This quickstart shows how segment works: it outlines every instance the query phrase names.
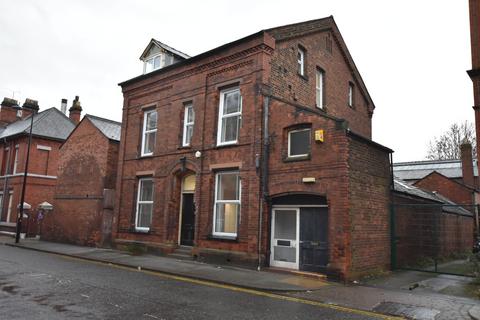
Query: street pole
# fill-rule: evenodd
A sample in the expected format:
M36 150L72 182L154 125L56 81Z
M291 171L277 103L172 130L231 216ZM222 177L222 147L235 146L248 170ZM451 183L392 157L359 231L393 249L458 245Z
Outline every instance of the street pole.
M20 208L17 218L16 235L15 239L15 243L19 243L21 228L23 216L25 196L26 185L28 169L30 150L32 135L33 123L33 119L35 114L35 110L31 109L32 113L31 114L31 119L29 132L27 152L25 163L24 173L23 177L23 181L21 197Z

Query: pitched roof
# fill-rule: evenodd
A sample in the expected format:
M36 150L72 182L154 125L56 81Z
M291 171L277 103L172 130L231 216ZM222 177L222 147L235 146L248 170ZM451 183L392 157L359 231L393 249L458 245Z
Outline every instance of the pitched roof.
M33 116L33 125L32 134L38 136L54 139L65 140L75 127L74 123L64 114L59 110L53 107L37 113ZM0 130L0 139L6 138L23 134L28 134L29 132L32 114L24 119L12 123L1 129Z
M442 211L456 214L470 216L474 216L471 212L467 210L460 205L454 202L440 194L435 192L428 191L412 185L407 182L395 177L394 180L394 191L402 193L427 200L437 203L442 206Z
M99 117L87 114L85 118L89 119L93 125L101 131L104 136L111 140L118 141L120 141L121 131L121 122L117 122L112 120Z
M427 161L419 161L395 163L393 165L394 175L403 180L417 180L421 179L435 171L449 178L462 178L462 169L461 160L429 160ZM478 171L476 163L477 159L473 159L474 176L478 176Z
M354 75L361 89L362 94L370 104L372 109L376 109L374 103L353 60L334 20L333 16L329 16L324 18L313 20L261 30L258 32L237 40L228 43L173 64L133 78L119 83L120 86L126 85L172 69L194 62L228 48L230 48L243 42L267 33L273 37L278 41L280 41L305 34L327 30L331 30L337 40L343 54ZM142 55L142 58L150 46L149 44ZM156 41L154 38L152 41Z
M190 57L190 56L182 52L167 45L153 38L151 40L153 43L167 51L168 51L176 55L185 59L191 58Z
M277 41L281 41L325 30L331 30L347 63L351 69L352 73L360 88L363 96L365 97L370 104L372 109L375 109L375 105L357 68L345 42L332 15L324 18L312 20L276 27L264 30L266 32L273 36Z

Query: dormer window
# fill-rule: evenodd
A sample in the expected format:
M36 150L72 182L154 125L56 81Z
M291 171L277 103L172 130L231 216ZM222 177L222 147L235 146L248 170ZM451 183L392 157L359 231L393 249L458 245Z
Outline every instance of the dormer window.
M140 60L144 62L143 72L144 74L166 67L182 60L188 59L189 56L162 43L154 39L152 39L147 47L141 55Z
M166 53L161 53L159 54L151 57L145 60L144 65L144 73L148 73L172 64L173 60L173 56L170 55Z
M144 69L144 73L147 73L160 68L161 66L161 61L162 55L157 55L157 56L149 58L150 59L145 60Z

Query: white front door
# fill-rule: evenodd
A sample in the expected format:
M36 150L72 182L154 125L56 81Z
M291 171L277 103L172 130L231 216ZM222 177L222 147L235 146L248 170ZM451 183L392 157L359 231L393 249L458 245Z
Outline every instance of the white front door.
M281 267L293 269L299 269L299 219L300 215L299 208L273 208L272 219L271 246L270 265L276 267Z

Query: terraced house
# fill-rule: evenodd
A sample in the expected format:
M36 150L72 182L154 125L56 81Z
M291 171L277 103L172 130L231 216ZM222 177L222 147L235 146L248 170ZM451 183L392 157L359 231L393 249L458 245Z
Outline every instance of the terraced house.
M168 254L188 256L201 260L261 267L272 267L320 272L343 278L350 278L390 267L388 207L392 180L389 167L391 150L372 141L372 118L375 106L332 17L320 19L264 30L192 57L152 39L143 53L144 74L121 83L124 99L113 235L116 246L139 245Z
M31 117L33 117L32 137L25 195L25 202L31 206L27 219L23 222L21 231L29 236L37 236L39 223L37 218L38 206L45 201L52 204L57 178L57 170L60 146L74 128L80 117L81 109L80 105L73 105L70 109L69 117L56 108L49 108L39 112L39 106L36 100L26 99L21 108L15 99L5 98L1 104L0 117L0 206L0 231L12 235L16 229L17 215L21 197L28 145L28 138L30 129ZM64 100L64 109L66 112L66 100Z

